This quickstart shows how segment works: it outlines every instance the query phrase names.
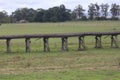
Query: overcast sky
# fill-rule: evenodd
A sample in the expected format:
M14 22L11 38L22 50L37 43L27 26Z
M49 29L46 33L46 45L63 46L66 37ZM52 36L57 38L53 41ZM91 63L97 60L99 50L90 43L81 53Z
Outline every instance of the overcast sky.
M47 9L54 6L58 6L62 4L63 4L67 7L66 8L70 9L74 9L76 5L77 6L79 4L80 4L84 7L83 8L87 9L88 5L91 3L96 3L100 4L103 3L107 3L111 5L112 3L116 3L120 5L120 0L0 0L0 11L3 11L4 10L8 12L9 14L14 11L18 8L24 8L22 7L33 8L35 9L40 8Z

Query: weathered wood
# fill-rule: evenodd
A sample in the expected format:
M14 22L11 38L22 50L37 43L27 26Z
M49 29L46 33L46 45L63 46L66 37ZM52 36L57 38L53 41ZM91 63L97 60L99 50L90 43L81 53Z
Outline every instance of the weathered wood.
M102 42L101 38L102 36L101 35L97 35L96 37L95 35L95 48L102 48Z
M31 44L30 38L26 38L25 40L26 46L26 52L30 52L31 51L30 46L30 42Z
M10 43L11 39L6 39L6 52L9 53L11 52L11 47Z
M102 48L102 41L101 37L106 35L111 36L111 47L119 48L117 47L119 47L118 42L119 44L118 40L117 35L120 35L120 32L86 32L84 33L74 33L58 34L40 34L24 35L16 35L4 36L0 36L0 40L3 39L7 40L6 41L6 52L9 52L7 53L11 52L11 47L10 40L13 39L19 39L23 38L25 39L26 47L26 52L30 52L31 51L30 48L30 39L33 38L43 38L44 44L44 51L47 52L45 51L50 51L49 45L48 38L62 38L62 48L61 46L62 51L66 51L70 50L68 48L68 38L71 37L79 37L79 45L78 50L82 50L86 49L86 47L84 37L89 36L95 36L95 48Z
M66 37L62 37L62 51L68 51L68 38Z
M4 36L0 36L0 39L8 39L6 38L15 39L26 38L30 37L28 38L41 38L46 37L55 38L68 37L72 37L85 36L90 36L103 35L120 35L120 32L85 32L83 33L70 33L56 34L38 34L24 35L14 35Z
M47 37L43 38L44 46L44 52L49 52L50 50L49 46L49 42L48 39L50 38L45 38Z
M119 44L118 40L117 35L111 35L111 47L119 48L118 42Z
M85 41L84 40L84 36L80 36L79 39L79 45L78 50L85 50L86 48Z

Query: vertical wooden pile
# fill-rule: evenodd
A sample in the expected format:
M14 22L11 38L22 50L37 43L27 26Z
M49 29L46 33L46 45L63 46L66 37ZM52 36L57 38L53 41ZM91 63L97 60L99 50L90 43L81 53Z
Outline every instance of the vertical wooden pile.
M50 38L45 37L43 38L44 46L44 52L49 52L50 50L49 46L49 42L48 39Z
M79 39L79 45L78 50L85 50L86 48L84 38L84 36L80 36Z
M30 38L26 38L25 40L26 46L26 52L30 52L31 51L30 48L30 42L31 44Z
M99 35L96 35L95 38L95 48L102 48L102 42L101 37L103 36Z
M68 37L62 37L62 51L68 51Z
M11 39L6 39L6 52L9 53L11 52L11 47L10 43Z

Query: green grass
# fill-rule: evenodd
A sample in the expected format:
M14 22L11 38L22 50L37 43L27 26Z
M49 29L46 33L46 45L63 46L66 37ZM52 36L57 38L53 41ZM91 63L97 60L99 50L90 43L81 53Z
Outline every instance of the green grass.
M103 42L103 49L94 49L95 43L94 37L86 37L85 40L87 46L87 50L85 51L77 51L78 47L78 39L77 37L73 38L69 38L69 52L62 52L61 49L61 39L49 39L51 52L43 52L43 40L41 39L31 39L31 53L25 53L25 43L24 39L15 39L11 41L12 47L12 53L9 54L5 53L6 49L5 42L5 40L1 40L0 43L0 80L52 80L119 80L120 78L120 49L110 48L110 37L109 35L106 39L104 35L102 38ZM120 31L120 21L90 21L86 22L83 21L79 22L74 22L54 23L35 23L15 24L3 24L0 28L0 35L11 35L30 34L40 34L61 33L65 33L86 32L95 32L116 31ZM119 37L118 36L120 42L120 35Z
M19 75L21 76L18 75L14 76L12 75L8 77L9 76L4 76L4 79L2 80L10 80L12 77L12 80L17 80L15 79L20 80L27 80L25 79L29 80L27 79L32 80L119 80L120 77L114 73L118 73L120 75L119 71L100 71L102 72L98 71L90 72L90 73L87 71L63 71L51 72L53 71L49 72L45 73L46 72L41 73L37 73L33 75ZM113 74L110 74L111 73ZM42 75L44 76L41 76ZM32 77L29 77L30 76ZM111 77L112 76L114 77Z
M20 24L4 24L1 26L0 27L0 35L11 35L26 34L42 34L57 33L67 33L82 32L91 32L95 31L93 32L110 31L114 31L115 29L120 30L120 21L90 21L86 22L82 21L80 22L73 22L57 23L36 23Z
M105 49L97 50L93 49L95 50L91 50L80 52L76 51L66 52L53 52L49 54L49 53L27 53L17 53L7 54L1 53L2 57L0 59L0 80L17 80L15 79L22 80L27 80L25 79L34 80L74 80L114 80L119 80L120 76L120 66L119 64L120 60L119 53L116 53L120 51L119 49Z

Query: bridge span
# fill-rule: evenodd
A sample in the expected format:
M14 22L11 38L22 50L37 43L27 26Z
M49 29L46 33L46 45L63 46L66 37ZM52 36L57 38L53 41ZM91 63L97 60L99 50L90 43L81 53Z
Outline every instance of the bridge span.
M12 39L25 39L25 45L26 43L25 47L25 51L28 52L32 51L31 50L30 46L31 42L30 39L35 38L42 38L43 40L44 51L47 52L51 51L50 50L49 43L49 38L61 38L61 49L62 51L66 51L70 50L68 48L68 38L73 37L78 37L78 42L79 40L78 47L79 45L78 50L85 50L86 48L85 42L84 38L87 36L95 36L95 48L102 48L102 36L110 36L111 40L111 47L119 48L118 35L120 35L120 32L82 32L80 33L70 33L54 34L38 34L22 35L14 35L4 36L0 36L0 40L6 40L6 52L9 53L11 52L11 45L10 43Z

